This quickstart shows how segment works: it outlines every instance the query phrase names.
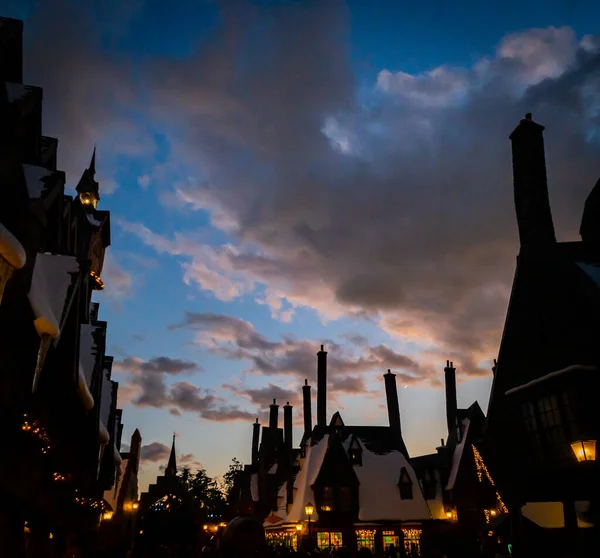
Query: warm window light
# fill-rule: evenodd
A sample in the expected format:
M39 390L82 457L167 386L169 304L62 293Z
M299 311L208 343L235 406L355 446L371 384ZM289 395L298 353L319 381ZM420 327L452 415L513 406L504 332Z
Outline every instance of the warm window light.
M446 515L447 518L452 518L453 515L451 511L447 511L445 515Z
M490 514L492 517L496 516L497 512L496 510L492 509L491 511L490 509Z
M322 505L321 508L322 511L331 511L331 506L327 505Z
M136 510L139 508L139 504L138 502L134 502L132 505L132 507L135 511Z
M227 525L227 523L223 522L219 523L219 526L222 527L226 527Z
M209 526L205 524L204 526L203 524L203 529L205 530L209 530L208 529Z
M297 524L296 526L296 530L299 531L303 530L302 529L302 525L301 524Z
M305 507L305 511L306 515L310 517L313 513L314 512L314 508L313 504L309 502Z
M113 515L113 512L111 511L105 511L102 515L102 519L104 520L108 520L112 519Z
M588 440L586 441L578 441L571 444L572 449L578 462L589 461L595 461L596 455L596 440Z
M91 206L95 208L96 208L98 200L96 196L93 193L89 192L83 192L79 194L80 201L83 205L87 206Z

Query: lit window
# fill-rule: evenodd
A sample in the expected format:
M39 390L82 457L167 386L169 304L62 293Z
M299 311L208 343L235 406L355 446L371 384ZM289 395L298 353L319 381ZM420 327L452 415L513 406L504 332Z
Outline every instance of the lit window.
M320 510L326 512L332 510L333 504L333 487L324 487L322 491L322 496Z
M392 545L397 552L399 548L399 538L394 531L383 531L382 534L383 543L383 547L384 551L388 551Z
M361 529L356 530L357 548L359 550L365 548L369 550L373 553L375 552L375 530Z
M422 530L417 528L402 528L403 533L405 556L411 556L415 555L419 556L421 552L420 546L420 542Z
M403 467L401 471L399 483L400 493L402 499L413 499L413 484L407 471L406 468Z
M317 532L317 545L321 550L339 548L343 546L342 539L342 532Z

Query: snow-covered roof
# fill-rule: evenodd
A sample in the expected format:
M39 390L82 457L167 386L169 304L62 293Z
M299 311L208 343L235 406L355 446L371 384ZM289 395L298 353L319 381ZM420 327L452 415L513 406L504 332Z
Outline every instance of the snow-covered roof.
M358 517L360 521L399 520L408 521L412 520L431 519L431 514L421 490L420 485L414 470L406 458L400 451L394 450L386 454L375 454L362 445L362 465L354 468L359 481L359 512ZM398 484L402 468L404 467L413 484L413 498L405 500L401 498Z
M43 179L54 174L45 168L35 165L23 164L23 169L26 181L27 188L30 199L35 199L40 198L43 192L48 187Z
M278 465L278 463L276 463L272 465L268 472L268 474L273 475L277 473Z
M100 445L107 445L110 440L110 435L106 427L102 421L99 421L98 441Z
M81 400L85 410L88 411L93 408L95 403L92 395L89 389L87 381L80 362L79 366L78 379L78 389L77 389L80 400Z
M329 435L325 435L318 443L313 446L307 446L306 451L306 456L301 468L296 477L294 485L297 490L294 497L294 501L288 514L283 514L283 521L292 522L298 522L306 519L305 506L310 502L314 504L315 500L312 486L316 480L327 452ZM318 515L316 507L312 517L314 521L318 521ZM282 515L279 511L277 515Z
M102 222L94 218L94 216L90 213L86 213L86 215L88 222L92 225L97 227L101 226Z
M433 478L435 482L436 491L434 499L426 500L428 507L433 519L441 519L446 520L448 519L445 513L442 492L442 485L441 476L438 470L434 470L430 472L433 474Z
M112 406L113 392L113 382L109 378L109 371L105 368L102 372L102 386L100 404L100 420L107 424L109 420Z
M462 422L463 426L461 439L460 443L456 445L452 458L452 464L446 490L453 490L462 458L467 438L470 422L470 418L465 418Z
M258 482L259 478L258 473L255 473L251 475L251 477L250 488L252 500L256 502L260 501L259 500L259 484Z
M558 376L579 371L593 371L598 369L594 366L590 365L572 365L560 370L552 372L521 385L513 388L505 392L506 396L525 389L544 382Z
M28 296L32 309L36 318L34 324L39 335L48 334L56 339L60 332L60 324L69 287L72 280L70 273L77 272L79 268L75 257L37 253L30 289Z
M97 357L97 351L98 351L94 337L95 331L103 327L91 324L81 324L80 329L80 352L79 357L81 366L88 385L91 385L92 379Z
M11 265L15 268L18 269L22 268L26 262L26 254L24 248L14 235L0 222L0 255Z
M600 266L597 266L584 263L579 263L578 261L577 265L584 271L584 273L594 281L596 285L600 287Z

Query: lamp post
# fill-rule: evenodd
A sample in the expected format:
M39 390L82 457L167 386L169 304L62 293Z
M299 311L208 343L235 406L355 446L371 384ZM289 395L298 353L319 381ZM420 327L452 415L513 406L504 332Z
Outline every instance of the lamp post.
M311 517L314 511L314 507L312 503L310 502L306 504L305 508L305 512L308 518L308 537L310 540L311 534Z

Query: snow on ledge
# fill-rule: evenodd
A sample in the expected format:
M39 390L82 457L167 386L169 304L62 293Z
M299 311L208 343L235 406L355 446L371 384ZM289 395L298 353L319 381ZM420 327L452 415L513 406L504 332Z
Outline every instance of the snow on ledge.
M60 323L68 290L72 279L70 274L78 271L79 267L75 257L38 253L35 262L30 289L28 296L35 318L34 325L39 335L48 334L56 340L60 332Z
M104 424L101 420L99 422L98 441L101 446L105 446L110 441L110 437L109 433Z
M26 254L24 248L14 235L0 222L0 255L11 265L16 269L22 268L26 262Z
M505 392L506 397L514 393L528 388L564 374L565 374L577 371L590 371L597 370L596 366L588 365L571 365L569 367L549 373L539 378L537 378L529 382L511 389Z
M77 389L79 397L86 411L91 410L94 406L95 402L91 393L88 387L88 385L80 363L79 367L78 380L78 389Z
M51 171L39 166L27 164L23 164L23 169L25 176L27 188L30 199L35 199L40 198L47 187L43 179L53 174Z

